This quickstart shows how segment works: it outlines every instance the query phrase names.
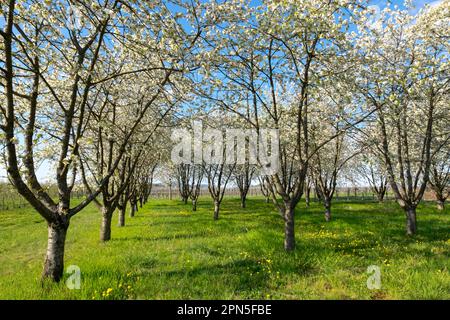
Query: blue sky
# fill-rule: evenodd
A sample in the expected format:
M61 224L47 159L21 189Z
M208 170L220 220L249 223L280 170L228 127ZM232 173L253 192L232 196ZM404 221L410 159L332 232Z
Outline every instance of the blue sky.
M440 2L443 0L413 0L413 3L415 7L416 8L411 11L415 13L425 6L427 4L428 4L432 5ZM370 2L374 4L374 5L378 5L381 8L385 7L388 2L387 0L373 0ZM392 1L388 1L393 4L397 4L399 7L403 7L404 0L390 0Z

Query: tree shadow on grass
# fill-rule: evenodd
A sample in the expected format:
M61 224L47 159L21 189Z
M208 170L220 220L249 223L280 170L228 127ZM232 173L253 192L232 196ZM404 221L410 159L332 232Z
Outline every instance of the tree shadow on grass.
M223 264L218 264L196 267L192 269L184 268L186 269L181 268L164 272L163 275L170 277L187 277L191 279L200 278L207 278L214 279L214 277L221 277L227 279L227 286L234 292L244 292L260 290L266 287L271 275L264 271L263 267L254 260L250 259L240 259Z
M169 225L176 226L174 225L186 226L186 221L177 219L178 220L162 221L148 221L146 224L146 226L150 227L154 227L161 226Z
M152 242L157 241L166 241L184 239L203 238L207 236L208 238L215 237L217 237L215 235L207 232L199 232L201 233L181 234L176 234L156 237L140 236L129 236L117 238L113 238L109 241L113 242L128 241L134 242L132 241L148 241Z

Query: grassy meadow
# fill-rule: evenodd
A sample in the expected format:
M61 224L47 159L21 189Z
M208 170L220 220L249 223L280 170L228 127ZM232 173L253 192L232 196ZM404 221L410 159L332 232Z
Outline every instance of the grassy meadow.
M418 209L418 236L406 237L404 229L405 219L403 213L394 202L380 204L368 201L344 201L335 203L332 209L333 221L325 223L321 205L314 202L308 209L302 201L297 208L296 225L297 248L292 254L283 251L283 222L271 204L266 204L262 198L249 198L246 209L241 209L237 198L224 199L219 221L213 221L211 200L201 197L197 212L177 200L151 200L132 218L127 217L125 227L116 227L117 214L113 223L112 240L107 243L99 242L100 214L94 206L89 207L72 219L66 242L65 266L78 265L81 271L81 289L70 291L62 280L59 284L41 283L40 279L47 239L47 228L42 218L30 208L0 211L0 299L325 299L450 299L450 209L438 213L433 203L424 203ZM367 288L367 268L372 264L381 268L381 289L371 290Z

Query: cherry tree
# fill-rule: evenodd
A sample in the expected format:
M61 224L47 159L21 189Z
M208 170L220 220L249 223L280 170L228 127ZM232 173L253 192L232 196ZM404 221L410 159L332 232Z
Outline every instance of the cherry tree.
M180 163L182 164L177 165L176 170L176 176L178 187L179 192L182 200L184 204L186 204L193 190L195 183L194 178L195 180L195 167L188 164Z
M111 38L110 28L118 23L117 14L121 11L118 1L92 2L80 2L77 8L77 17L67 14L69 4L63 1L48 2L11 0L7 5L2 2L3 29L0 33L2 39L1 60L1 89L6 98L5 103L1 105L2 121L0 128L5 134L8 177L17 190L48 223L48 244L44 266L43 277L59 281L63 272L64 245L70 219L88 205L101 190L98 189L83 201L71 207L71 195L76 181L77 167L76 163L85 126L90 114L87 105L92 89L97 81L101 81L106 77L113 77L117 75L117 69L104 70L100 66L102 60L112 53L105 49L107 40ZM56 165L55 179L58 190L58 199L53 199L42 186L36 174L35 165L43 144L52 146L52 157ZM112 176L114 169L104 175L104 183Z
M259 133L262 127L280 129L280 142L278 150L273 150L274 154L278 154L280 167L278 171L265 177L273 203L279 210L284 220L285 248L288 252L295 248L295 238L294 217L295 209L302 196L309 162L316 150L312 148L309 134L310 96L313 90L322 79L344 70L325 67L334 59L345 61L339 53L344 53L348 45L345 31L348 29L346 15L358 15L358 7L354 1L345 1L324 3L320 1L277 1L241 11L237 8L225 27L211 33L207 39L208 48L207 52L211 62L204 77L214 75L205 90L198 89L200 95L214 102L220 107L246 120ZM325 143L315 146L320 149ZM340 65L334 62L335 67Z
M149 73L157 76L150 81L157 88L151 91L157 97L162 93L164 85L172 81L171 76L191 68L189 56L203 28L202 22L196 18L196 8L190 4L183 4L188 10L183 16L173 15L162 1L144 4L131 1L78 1L74 3L67 1L11 1L1 4L1 38L0 77L2 95L0 108L1 118L0 128L4 135L8 177L17 190L48 223L48 244L44 266L43 277L59 281L63 273L64 249L66 234L71 218L92 202L102 191L123 163L127 146L136 128L146 113L144 109L127 133L122 132L121 144L114 147L118 151L86 199L71 204L71 196L79 177L80 155L87 124L93 119L94 105L96 111L106 100L107 94L100 88L125 76ZM55 200L43 187L36 174L36 163L44 158L55 164L54 180L59 191ZM159 61L142 67L127 63L131 53L139 56L140 60ZM182 18L192 22L193 29L183 27Z
M246 203L247 195L251 186L254 176L256 169L256 167L247 163L241 165L237 165L234 171L234 180L239 190L240 197L241 203L241 208L246 208Z
M266 203L269 203L270 201L270 197L269 188L266 183L266 180L264 176L259 176L258 174L258 177L257 177L260 189L260 190L262 194L265 198L266 199Z
M353 118L353 114L358 113L358 107L352 99L350 92L346 90L347 86L342 84L351 83L348 79L341 79L341 82L330 79L321 82L321 88L311 95L311 99L315 102L311 104L310 131L311 146L316 152L312 157L310 163L310 175L314 179L316 192L320 195L320 200L324 206L325 210L325 219L327 222L331 220L331 205L341 173L348 162L361 152L352 139L353 128L347 128L348 121Z
M208 189L209 192L214 204L214 212L213 216L214 220L218 220L219 218L220 207L226 191L227 186L231 179L236 166L236 161L233 156L227 153L226 143L230 142L224 138L224 133L221 129L227 125L225 124L230 122L225 115L218 113L214 113L210 115L208 123L215 125L211 131L206 130L202 138L203 144L202 150L203 162L203 169L206 177ZM217 120L222 117L222 123L219 125Z
M212 164L206 165L204 170L205 172L208 185L208 189L214 204L214 212L213 216L214 220L218 220L219 218L220 207L226 190L227 185L230 179L232 171L233 170L226 165L227 164L222 163L218 164Z
M450 166L448 160L450 157L450 153L444 154L445 159L435 159L432 161L430 179L430 186L434 193L436 198L437 203L437 207L439 210L443 210L446 199L450 196Z
M133 173L130 160L126 169L132 174L124 190L119 197L117 204L117 209L119 210L118 221L118 225L122 227L125 223L126 212L128 204L130 204L129 216L134 217L135 213L138 209L138 201L140 206L142 209L143 204L147 203L152 190L155 171L159 163L160 155L157 151L150 147L153 145L157 146L160 142L152 142L147 148L146 152L140 157L139 162L136 166Z
M417 232L416 209L424 194L429 179L432 160L432 150L436 134L435 126L436 116L441 108L445 108L443 102L448 91L449 80L448 71L448 49L443 38L429 35L442 33L442 26L448 24L448 17L439 13L448 11L448 2L444 2L434 8L429 8L416 16L410 15L407 10L392 11L389 6L382 11L379 22L369 26L363 24L360 28L356 49L361 55L361 75L359 83L360 90L366 99L368 107L377 109L377 119L376 117L378 140L375 148L387 173L390 186L399 204L406 214L406 231L409 236Z
M379 160L369 152L361 155L353 165L355 165L355 170L353 170L353 174L358 175L364 179L368 184L372 192L376 194L378 202L383 202L387 192L388 182L386 174L383 168L380 164Z
M331 206L340 174L349 160L360 152L357 150L352 150L350 139L345 134L340 134L328 143L317 152L312 159L310 167L311 173L315 180L315 186L316 192L320 195L320 199L325 209L325 219L327 222L331 220ZM336 125L332 127L332 130L339 130L337 123ZM320 130L324 131L323 126Z
M197 209L198 199L200 195L202 184L202 182L204 178L204 170L202 165L195 165L192 174L191 189L190 196L189 196L192 203L192 211L196 211Z

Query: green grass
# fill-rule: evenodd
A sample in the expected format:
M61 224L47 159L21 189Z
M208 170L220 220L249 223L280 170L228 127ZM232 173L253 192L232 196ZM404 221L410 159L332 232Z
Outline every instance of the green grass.
M66 266L77 265L81 268L82 281L80 290L68 290L63 280L60 284L40 283L40 277L46 244L46 224L31 208L0 212L0 299L7 299L423 299L450 299L450 239L450 209L438 213L431 202L421 205L418 210L418 236L406 237L404 230L405 219L403 213L395 203L349 202L334 203L333 222L325 223L322 213L322 207L315 202L307 210L302 202L297 208L296 233L297 249L292 253L283 252L283 222L271 205L260 199L249 199L247 209L239 209L239 199L225 198L219 221L213 221L211 200L205 198L200 201L197 212L191 212L190 206L174 200L152 200L132 218L127 217L126 226L119 229L114 221L112 240L105 244L99 242L100 213L92 206L72 219L66 243ZM366 285L368 275L366 271L369 264L381 267L381 290L369 290Z

